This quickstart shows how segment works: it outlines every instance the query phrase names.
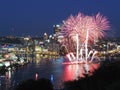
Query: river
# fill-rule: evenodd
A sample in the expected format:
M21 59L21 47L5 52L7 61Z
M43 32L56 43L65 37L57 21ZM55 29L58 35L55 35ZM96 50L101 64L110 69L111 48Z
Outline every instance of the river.
M3 76L0 77L0 90L7 90L11 88L11 90L18 84L22 81L24 80L31 79L35 79L36 73L38 76L38 78L45 78L50 79L53 84L55 88L61 88L63 82L66 81L77 79L78 79L78 77L84 78L83 69L83 65L81 64L62 64L62 63L64 59L61 57L62 58L49 60L45 59L40 59L32 60L34 61L24 66L19 68L19 69L15 71L9 70L10 71L6 72L6 76L5 77ZM91 75L93 71L98 68L98 65L91 65L90 67Z

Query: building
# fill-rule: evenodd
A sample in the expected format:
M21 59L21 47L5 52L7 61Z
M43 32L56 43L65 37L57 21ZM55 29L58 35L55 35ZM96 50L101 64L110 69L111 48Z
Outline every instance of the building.
M54 33L54 35L58 36L61 30L61 26L59 25L53 25Z

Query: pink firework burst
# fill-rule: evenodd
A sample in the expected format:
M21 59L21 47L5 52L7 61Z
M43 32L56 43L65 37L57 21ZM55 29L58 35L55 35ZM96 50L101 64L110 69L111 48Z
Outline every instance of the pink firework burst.
M110 28L109 22L107 18L103 16L99 13L97 15L93 17L93 21L95 24L96 28L94 30L97 34L98 38L104 37L105 35L105 30L109 30Z
M111 29L110 28L110 26L108 21L106 17L102 16L99 12L96 16L88 16L81 13L78 13L78 15L74 16L71 15L66 21L64 21L62 28L61 33L63 33L64 37L68 39L72 40L72 42L76 42L75 39L76 41L75 35L78 34L79 38L79 42L80 44L84 44L86 37L87 30L89 32L88 41L88 42L92 42L93 43L95 39L102 38L105 34L105 30ZM65 41L67 40L63 41L64 45L65 43ZM66 41L68 41L67 44L69 43L69 40ZM72 43L68 45L74 44Z

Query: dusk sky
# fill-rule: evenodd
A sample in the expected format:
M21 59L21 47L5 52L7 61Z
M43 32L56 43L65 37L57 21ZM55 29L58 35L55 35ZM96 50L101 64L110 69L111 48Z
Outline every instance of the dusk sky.
M63 20L65 20L71 15L77 15L79 11L80 12L86 15L96 15L99 11L104 17L105 15L108 19L110 23L111 27L111 31L114 36L119 36L120 34L120 0L0 0L0 36L14 35L15 36L24 36L29 35L34 36L36 35L41 36L45 32L49 34L53 34L53 25L57 24L61 24Z

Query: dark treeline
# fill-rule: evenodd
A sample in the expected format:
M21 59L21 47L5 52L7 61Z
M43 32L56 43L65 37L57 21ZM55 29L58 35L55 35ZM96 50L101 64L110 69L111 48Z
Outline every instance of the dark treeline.
M50 80L48 79L42 78L37 80L29 79L25 81L23 81L14 89L17 90L53 90L53 86Z

